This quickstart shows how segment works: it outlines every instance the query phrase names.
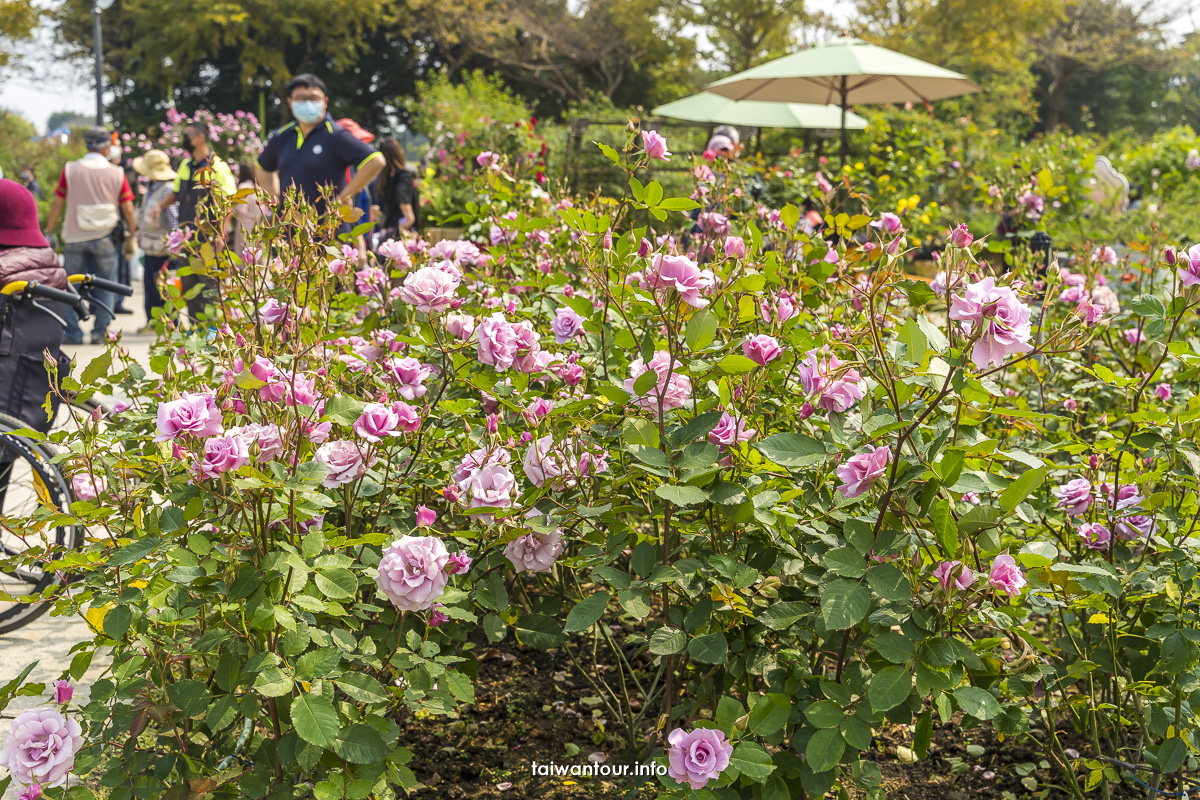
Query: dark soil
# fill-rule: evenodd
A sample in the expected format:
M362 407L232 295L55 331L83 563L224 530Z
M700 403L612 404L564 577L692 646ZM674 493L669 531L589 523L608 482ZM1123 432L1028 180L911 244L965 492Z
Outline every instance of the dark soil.
M654 780L641 790L633 790L627 782L599 777L532 775L531 764L588 765L591 754L602 753L607 764L624 764L622 733L598 713L593 689L573 671L569 660L563 653L518 647L510 637L496 647L478 642L479 670L475 686L477 703L463 710L462 719L408 718L401 722L401 741L415 753L410 766L423 786L415 792L416 797L455 800L580 800L584 798L621 798L625 800L652 800L657 794ZM891 725L879 732L867 757L882 768L884 793L889 800L967 800L972 797L1017 800L1067 798L1062 775L1051 766L1042 750L1026 740L1004 739L986 726L966 730L936 721L928 758L914 763L903 763L912 742L911 726ZM1070 731L1058 731L1063 745L1088 756L1088 746ZM1147 796L1130 785L1112 787L1112 800L1130 800ZM866 796L847 782L850 797L860 800Z

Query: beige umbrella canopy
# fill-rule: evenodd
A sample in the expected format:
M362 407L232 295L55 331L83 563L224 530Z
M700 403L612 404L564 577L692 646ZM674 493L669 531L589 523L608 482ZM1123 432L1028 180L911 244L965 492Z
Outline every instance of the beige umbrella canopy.
M727 124L759 128L788 128L837 129L840 125L841 109L833 105L756 101L737 101L706 91L654 108L652 115L701 123ZM849 112L845 121L848 129L862 130L867 127L867 120Z
M835 103L840 107L844 121L848 106L856 104L927 103L937 100L982 91L981 87L959 73L853 38L840 38L758 66L708 85L706 91L735 100L827 104ZM841 155L844 164L847 150L846 127L843 123L841 127Z

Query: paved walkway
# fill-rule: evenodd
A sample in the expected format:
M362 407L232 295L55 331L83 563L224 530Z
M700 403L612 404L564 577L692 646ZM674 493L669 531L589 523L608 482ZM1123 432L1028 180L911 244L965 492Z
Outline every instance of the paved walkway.
M53 681L61 678L70 665L73 655L70 649L80 642L93 638L85 619L78 616L70 618L45 615L30 625L9 634L0 636L0 686L15 678L31 662L38 663L27 681L47 683L48 689L41 697L17 697L9 706L5 715L10 717L22 710L52 703L53 692L49 688ZM146 324L141 283L135 283L135 295L125 300L126 306L135 312L131 315L118 315L109 328L123 332L122 345L127 347L132 357L148 369L149 348L154 339L153 335L135 333ZM74 701L87 702L91 685L101 676L110 663L107 654L97 654L90 668L76 686ZM105 348L101 345L82 345L63 348L65 352L76 357L76 375ZM0 747L8 736L9 724L0 722ZM21 790L13 786L4 796L4 800L15 800ZM83 323L85 336L91 325L91 321Z

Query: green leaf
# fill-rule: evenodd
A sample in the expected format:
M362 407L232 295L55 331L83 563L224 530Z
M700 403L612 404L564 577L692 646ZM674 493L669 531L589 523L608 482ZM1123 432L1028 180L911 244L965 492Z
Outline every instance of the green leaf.
M337 600L353 597L358 591L358 582L356 576L349 569L341 568L323 568L314 575L314 584L327 598Z
M904 605L910 604L912 599L912 591L910 581L901 569L893 564L874 564L867 573L867 582L871 589L878 595L889 602Z
M452 671L448 671L441 679L455 698L461 702L470 704L475 702L473 685L471 681L470 677L460 672Z
M376 703L385 702L388 696L385 689L380 682L370 675L362 672L348 672L335 680L336 686L341 689L344 693L355 701L367 703Z
M1137 316L1163 318L1166 314L1166 310L1163 304L1159 298L1153 295L1143 295L1131 301L1128 305L1128 309Z
M605 144L596 141L595 143L607 159L608 158L613 164L619 164L621 159L617 151L611 147Z
M923 314L919 314L917 320L917 324L921 331L925 336L928 344L935 352L942 353L949 347L949 341L937 325L936 325Z
M653 370L647 370L635 380L633 389L635 395L640 397L644 395L657 385L658 374Z
M326 697L302 693L293 700L291 707L291 720L298 736L313 745L324 748L331 748L337 739L340 727L337 711Z
M341 651L334 647L327 647L305 653L296 661L295 668L296 676L302 680L319 680L327 677L338 668L342 655Z
M608 592L599 592L588 597L575 605L568 614L565 623L565 632L571 632L581 631L591 628L601 617L611 597Z
M518 619L514 626L514 630L520 643L538 649L549 649L560 646L568 640L567 636L561 629L555 620L542 614L527 614Z
M747 373L759 368L760 365L746 356L737 354L731 354L726 356L718 363L717 367L726 373L731 374L742 374Z
M814 772L820 773L830 770L837 766L841 759L844 752L845 742L840 732L836 729L823 729L817 731L808 742L805 750L805 754L809 768Z
M703 502L707 499L707 495L702 489L688 485L664 485L657 486L654 493L659 497L678 506L685 506L697 504Z
M845 716L845 711L837 704L827 699L822 699L808 706L804 712L805 716L809 723L820 729L837 727Z
M824 444L809 435L795 433L780 433L767 437L754 445L769 460L781 466L809 466L817 463L827 457Z
M186 679L167 684L167 691L168 699L174 704L180 708L185 716L190 718L204 715L212 701L211 693L204 682L197 680Z
M753 705L749 715L748 728L752 734L760 736L769 736L783 728L787 722L791 712L791 696L780 693L769 693L759 699L757 703Z
M878 672L872 677L868 690L868 696L873 710L880 712L890 710L906 700L911 691L913 672L905 666L890 666Z
M753 781L760 783L766 779L775 768L771 757L763 747L756 742L742 741L736 745L730 757L729 766L737 769L739 773Z
M629 614L639 620L644 619L652 610L644 591L640 589L626 589L618 591L618 600L622 608Z
M101 378L107 376L108 371L112 363L112 359L111 352L106 349L89 363L80 376L80 383L85 387L95 384Z
M932 723L932 710L926 709L920 716L914 729L913 750L919 759L923 759L926 757L931 740L933 728Z
M937 296L929 285L922 281L910 279L905 279L894 284L904 292L912 306L918 308L933 300Z
M694 353L705 349L714 341L718 326L717 319L714 313L708 309L704 308L695 313L687 323L685 337L685 341L690 351Z
M732 735L735 722L746 714L744 707L734 698L724 694L718 702L714 720L718 727L728 735Z
M494 614L488 614L482 618L482 624L486 637L490 643L497 643L503 639L506 633L507 625L501 618Z
M915 656L915 646L911 639L899 632L889 631L882 634L875 639L875 648L882 657L895 664L903 664L908 662Z
M342 759L351 763L366 765L378 762L388 755L390 749L379 732L370 726L362 723L355 723L340 731L332 745L333 751Z
M898 340L906 345L906 360L919 365L923 363L928 346L925 334L917 323L910 319L901 329L898 334Z
M689 198L679 197L663 199L658 205L659 208L666 210L681 211L688 211L700 207L699 203Z
M1044 482L1048 473L1048 468L1044 467L1037 469L1030 469L1026 471L1001 493L1000 504L1003 514L1007 515L1032 492Z
M131 608L126 605L118 605L108 610L103 619L103 629L105 634L115 640L120 641L128 631L132 621L133 614Z
M989 720L1000 714L1001 709L995 697L986 690L976 687L969 686L956 689L953 693L961 711L982 720Z
M688 653L697 661L707 664L724 664L727 658L728 646L724 633L718 632L697 637L688 643Z
M658 449L660 445L659 433L656 425L647 420L632 418L625 420L622 430L621 436L626 445L633 446L643 446L650 449Z
M933 525L937 542L947 556L954 556L957 552L959 545L959 539L958 528L953 516L952 510L949 501L941 500L935 504L933 515Z
M1183 739L1175 737L1165 740L1159 749L1158 754L1159 769L1163 772L1174 772L1184 765L1188 754L1188 748Z
M683 651L687 643L686 634L680 629L664 626L656 630L651 636L649 642L649 651L656 655L672 655Z
M756 615L758 620L768 627L774 630L784 630L810 611L810 607L805 603L790 601L774 602Z
M821 596L821 612L827 628L831 630L844 630L854 626L865 617L870 605L871 599L868 589L858 583L845 579L836 579L827 585Z
M258 673L254 683L254 689L260 694L266 697L278 697L288 694L292 689L294 680L278 667L272 666L264 669Z

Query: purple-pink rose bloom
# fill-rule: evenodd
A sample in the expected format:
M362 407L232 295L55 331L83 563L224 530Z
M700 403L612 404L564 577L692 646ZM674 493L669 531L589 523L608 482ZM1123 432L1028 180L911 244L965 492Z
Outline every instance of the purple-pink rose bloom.
M347 440L337 440L323 443L317 450L314 456L315 460L326 467L327 473L322 485L326 488L333 488L353 482L366 473L367 465L357 444Z
M696 790L703 788L708 782L716 778L728 766L734 749L721 730L698 727L689 733L678 727L668 735L669 750L668 755L668 775L680 783L684 783Z
M1031 309L1020 301L1011 287L997 287L992 276L967 286L962 296L954 295L949 315L950 319L963 323L968 333L982 328L982 334L973 347L971 357L974 364L981 369L993 364L1000 365L1009 355L1029 352L1033 349L1029 342L1031 335Z
M501 508L511 506L515 495L518 494L515 476L506 465L487 465L473 472L465 488L470 495L469 508L490 507Z
M516 332L501 312L497 312L479 322L475 329L477 340L477 354L480 362L493 367L499 371L504 371L511 367L517 355L518 344Z
M1181 282L1182 288L1200 285L1200 243L1189 248L1186 252L1177 254L1177 274Z
M288 316L288 306L280 304L276 298L269 298L259 310L259 315L260 319L264 324L273 325L287 320Z
M974 574L966 565L956 560L941 563L934 571L934 576L939 582L944 590L949 590L952 580L954 586L961 590L969 588L974 581Z
M783 349L775 338L764 334L747 336L742 345L742 351L745 356L759 365L764 366L782 354Z
M404 536L392 543L384 552L379 564L377 582L380 589L394 605L403 611L420 611L428 609L443 595L447 581L446 567L449 555L442 540L431 536Z
M655 131L648 131L642 130L641 135L644 149L646 153L650 158L658 160L669 161L671 154L668 150L666 139Z
M1006 554L1001 554L994 559L989 572L989 585L993 588L1010 596L1016 596L1020 594L1021 588L1025 586L1027 582L1025 577L1013 556Z
M381 403L370 403L365 406L359 417L353 425L353 429L359 436L368 441L377 443L389 436L396 437L401 436L403 432L400 428L400 419L394 407Z
M454 298L459 283L454 274L436 267L426 266L408 274L405 279L399 293L402 302L414 306L417 311L428 313L438 313L449 309Z
M197 466L197 471L200 477L206 479L214 479L229 471L235 470L250 462L249 450L244 438L238 434L230 433L225 435L211 437L205 440L203 453Z
M707 437L708 441L725 449L737 442L749 441L754 435L757 430L746 427L746 422L724 411L720 420Z
M555 334L556 344L561 345L582 334L583 319L572 307L564 306L557 309L555 318L550 325L551 331Z
M185 391L180 399L159 404L157 411L157 426L158 434L155 438L156 442L173 440L182 435L188 434L199 438L220 434L224 428L221 414L215 403L215 397L209 393L190 394Z
M423 505L419 505L416 512L416 523L418 527L431 527L436 520L437 516L436 512L429 508Z
M414 400L424 396L427 392L427 388L422 384L432 372L432 368L422 363L412 356L399 359L392 359L386 363L385 381L396 384L397 391L405 400Z
M655 254L651 259L650 267L645 271L645 279L649 287L660 291L675 290L684 302L696 308L705 308L709 301L701 297L701 293L711 288L716 281L712 270L702 270L696 262L686 256L678 255Z
M1098 523L1084 523L1078 527L1078 532L1084 543L1084 546L1093 550L1103 550L1107 549L1111 540L1111 534L1109 530L1105 525Z
M76 500L85 501L95 500L105 491L106 485L103 476L98 473L90 475L84 471L73 476L71 480L72 492Z
M727 257L734 258L744 258L746 254L746 246L742 237L730 236L726 238L724 245L724 253Z
M806 396L817 398L817 405L825 410L843 413L860 401L864 394L861 377L855 369L846 370L839 379L832 376L844 364L834 355L830 355L827 361L817 349L807 351L805 360L798 366L797 375Z
M1090 482L1082 478L1069 481L1070 482L1051 491L1059 500L1057 507L1065 510L1068 515L1077 516L1086 512L1093 502L1092 489Z
M672 370L670 354L665 350L658 350L647 366L640 357L635 359L630 366L632 376L624 381L624 389L636 397L635 404L647 410L654 411L659 409L659 393L663 392L662 411L683 407L692 398L692 385L690 379L678 371L681 365L677 360ZM634 389L636 380L649 369L654 371L658 376L657 384L650 388L645 395L638 396Z
M557 528L550 533L544 534L533 531L509 542L503 552L513 566L515 572L550 572L563 549L561 528ZM526 514L527 519L543 516L535 507ZM544 520L546 527L551 524L549 516L545 515Z
M73 767L76 755L84 744L81 727L77 721L69 718L56 708L43 707L22 712L13 720L10 734L0 754L0 766L7 767L15 784L22 786L37 784L47 787L62 787Z
M864 451L853 456L844 463L837 466L836 473L842 484L836 488L847 498L855 498L866 492L874 482L884 475L891 458L890 448L867 445Z

